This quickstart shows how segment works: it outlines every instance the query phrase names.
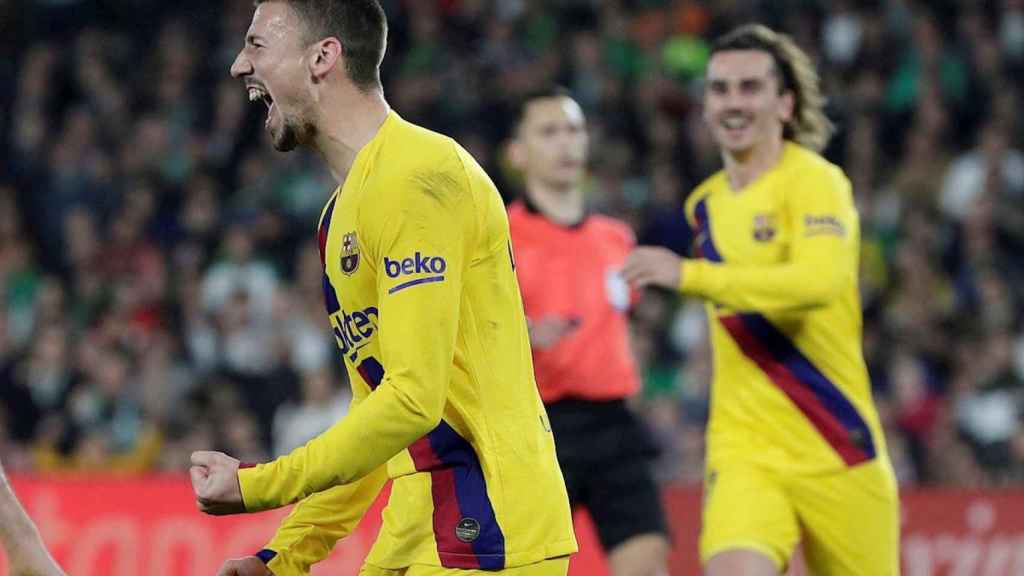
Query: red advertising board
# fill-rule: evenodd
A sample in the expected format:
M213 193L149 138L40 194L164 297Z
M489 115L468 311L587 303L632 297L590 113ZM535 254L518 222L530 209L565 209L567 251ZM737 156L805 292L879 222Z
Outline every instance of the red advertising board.
M910 491L903 496L903 535L901 544L905 576L949 575L954 576L1024 576L1024 490L988 491Z
M172 476L123 479L95 478L66 479L12 478L12 484L35 520L58 561L74 576L211 576L224 559L257 551L273 532L284 511L224 518L207 517L196 511L187 477ZM1024 491L906 491L903 496L903 563L905 576L1024 576ZM672 575L699 575L696 556L700 509L700 491L691 487L667 487L664 496L673 532ZM338 546L331 558L316 567L312 574L338 576L355 575L379 525L379 502L354 535ZM571 576L607 576L607 569L587 517L579 514L577 522L581 553L573 558ZM0 576L7 576L5 563L0 563Z

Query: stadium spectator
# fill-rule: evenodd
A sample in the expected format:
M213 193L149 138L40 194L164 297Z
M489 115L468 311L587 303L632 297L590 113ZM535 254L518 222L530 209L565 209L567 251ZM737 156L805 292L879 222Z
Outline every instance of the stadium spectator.
M961 427L956 406L988 392L959 378L1010 341L1013 378L1024 377L1024 269L1021 208L1024 125L1018 118L1024 78L1024 1L972 2L877 1L723 2L696 0L513 2L455 0L384 1L392 27L383 76L385 91L406 118L457 136L508 194L512 187L500 140L520 97L540 85L567 84L588 116L593 153L585 186L589 207L629 222L641 241L684 250L690 243L681 213L685 193L717 168L717 155L700 120L698 96L710 38L741 22L760 21L795 35L820 66L831 115L841 130L825 154L849 173L862 217L866 354L898 472L903 482L984 484L1021 481L1024 459L1019 423L1000 431L1001 465L990 467L973 426ZM340 363L322 319L319 278L301 263L314 255L311 226L332 186L316 159L273 154L263 134L263 118L225 74L251 16L250 0L136 2L112 12L93 2L0 3L0 101L0 343L0 395L8 454L24 454L73 424L61 394L94 381L95 365L120 356L128 368L125 385L169 451L146 465L184 468L180 446L227 442L222 431L197 429L220 386L241 389L239 408L254 417L261 451L271 452L273 412L287 398L297 398L300 375L327 368L338 385ZM691 481L700 477L707 380L706 338L686 301L645 299L658 313L636 310L632 321L644 383L643 412L663 447L659 479ZM208 278L225 278L226 247L239 228L249 240L250 293L204 287ZM162 396L185 399L187 418L154 410ZM52 444L63 458L74 455L70 431ZM248 333L270 324L283 334L264 342ZM1020 419L1021 395L1007 394L1006 401ZM32 458L13 457L10 466L32 465ZM173 366L173 376L155 378L163 366ZM224 374L232 367L254 374Z

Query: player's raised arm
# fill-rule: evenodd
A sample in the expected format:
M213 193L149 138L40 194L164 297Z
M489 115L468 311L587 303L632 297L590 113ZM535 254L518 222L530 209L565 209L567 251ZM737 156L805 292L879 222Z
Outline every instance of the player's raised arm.
M12 576L63 576L64 573L48 553L34 524L24 511L7 481L0 463L0 540L9 560L9 571Z
M336 425L304 446L273 462L238 471L238 476L246 511L257 511L286 505L333 486L350 483L368 474L436 427L441 419L445 404L460 307L465 223L457 221L456 190L421 186L421 182L380 201L381 206L394 201L401 210L380 210L379 215L368 214L363 233L367 252L378 268L379 322L383 368L373 392Z

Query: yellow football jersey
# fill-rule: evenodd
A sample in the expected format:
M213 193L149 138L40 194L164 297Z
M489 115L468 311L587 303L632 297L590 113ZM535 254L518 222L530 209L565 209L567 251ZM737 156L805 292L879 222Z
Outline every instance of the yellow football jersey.
M849 182L840 169L811 151L787 141L779 164L742 190L733 191L724 172L718 172L697 188L687 201L687 216L696 233L697 258L682 261L681 291L706 298L715 368L708 433L708 467L739 459L782 472L813 473L830 471L887 456L862 351L862 319L858 288L859 224Z
M468 153L451 139L410 124L392 112L373 140L359 152L345 182L325 207L317 234L324 267L324 294L333 330L352 382L354 405L347 416L318 438L276 461L239 471L246 510L260 510L300 501L262 555L277 576L305 573L310 564L326 556L334 542L351 531L388 478L395 479L379 535L366 563L391 570L415 564L495 570L567 555L576 550L569 505L551 434L533 375L530 345L512 258L506 210L493 183Z

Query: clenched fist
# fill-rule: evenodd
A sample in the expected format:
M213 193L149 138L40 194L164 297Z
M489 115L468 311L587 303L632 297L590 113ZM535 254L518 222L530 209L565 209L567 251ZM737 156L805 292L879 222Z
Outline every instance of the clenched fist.
M261 559L255 556L229 560L224 563L218 571L216 576L273 576L272 572L269 570Z
M201 511L213 515L225 515L245 512L238 476L240 461L225 454L218 452L199 451L192 453L190 475L198 506Z

